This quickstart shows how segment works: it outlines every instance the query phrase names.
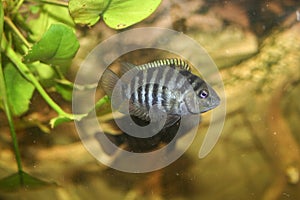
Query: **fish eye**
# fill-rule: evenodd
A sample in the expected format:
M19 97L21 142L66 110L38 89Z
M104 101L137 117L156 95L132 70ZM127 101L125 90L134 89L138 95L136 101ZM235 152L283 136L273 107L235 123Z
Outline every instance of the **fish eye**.
M204 89L203 89L199 92L198 96L203 99L207 98L209 94L208 90Z

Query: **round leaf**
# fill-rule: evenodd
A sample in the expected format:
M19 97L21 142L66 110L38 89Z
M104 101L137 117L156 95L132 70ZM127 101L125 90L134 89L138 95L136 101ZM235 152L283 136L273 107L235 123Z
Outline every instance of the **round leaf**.
M146 18L154 12L159 5L161 1L162 0L143 0L145 1L137 0L111 0L111 2L106 10L103 15L103 19L108 26L115 29L122 29L132 25L141 21Z
M26 112L29 108L30 100L33 94L35 88L34 87L29 81L24 78L12 63L8 63L5 67L4 70L4 74L6 85L8 100L9 105L12 111L13 115L19 116Z
M43 36L40 41L35 44L29 52L24 58L26 62L41 61L48 64L59 65L63 66L69 64L71 60L75 55L79 47L79 43L72 29L71 28L61 24L53 24Z
M39 62L32 62L34 63L30 63L26 66L28 66L30 70L31 71L38 77L39 81L42 85L43 86L47 88L51 87L52 86L56 84L55 79L59 77L58 76L53 67L47 64L46 64Z
M35 14L39 16L38 17L30 18L27 23L30 28L31 31L28 31L30 39L33 41L37 41L41 39L42 35L47 31L52 24L63 23L63 24L73 28L75 24L71 16L70 16L68 8L61 6L54 5L48 4L37 4L39 5L34 5L29 8L31 8L31 12L35 12L37 11L39 12Z
M63 116L59 116L57 117L56 117L50 120L50 124L51 128L53 128L63 123L70 122L72 119L68 117Z
M55 87L57 92L60 93L65 100L70 101L72 100L73 85L71 85L68 83L64 83L64 81L59 81L61 82L56 82Z
M69 3L69 8L70 14L72 17L75 23L80 24L88 25L91 26L95 24L100 19L100 15L104 9L105 9L109 2L108 0L70 0Z

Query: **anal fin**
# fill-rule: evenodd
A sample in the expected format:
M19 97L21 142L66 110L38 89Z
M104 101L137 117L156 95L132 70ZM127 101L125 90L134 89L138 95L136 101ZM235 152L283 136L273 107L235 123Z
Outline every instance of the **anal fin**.
M181 117L178 115L168 115L166 121L164 125L164 129L165 128L169 127L173 125L180 120Z

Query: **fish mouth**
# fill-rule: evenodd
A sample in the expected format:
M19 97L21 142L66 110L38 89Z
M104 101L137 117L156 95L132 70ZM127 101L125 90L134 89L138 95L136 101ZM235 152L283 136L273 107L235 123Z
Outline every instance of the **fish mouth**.
M211 102L210 102L213 108L218 107L216 106L220 105L221 99L220 98L217 94L211 98Z
M213 109L217 107L220 103L221 102L216 102L218 103L211 104L208 106L207 106L203 109L202 109L201 113L204 113Z

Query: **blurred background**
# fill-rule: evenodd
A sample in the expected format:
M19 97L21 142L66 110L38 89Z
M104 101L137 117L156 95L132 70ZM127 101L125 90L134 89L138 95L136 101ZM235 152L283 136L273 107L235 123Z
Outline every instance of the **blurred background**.
M192 199L219 200L224 199L237 200L258 199L269 200L300 199L299 175L300 171L300 126L299 122L300 110L299 98L300 94L300 2L296 0L211 0L163 0L160 6L149 18L129 28L144 27L161 27L173 29L185 33L206 49L218 67L224 82L227 102L227 113L224 128L220 139L208 156L203 159L198 159L198 153L209 124L209 113L203 115L203 122L199 125L198 133L192 145L182 157L167 167L154 173L138 174L124 173L109 168L101 164L86 151L80 140L73 123L64 124L46 133L45 125L55 114L37 93L34 97L30 112L20 119L16 119L20 147L25 171L48 182L55 182L56 186L45 187L34 190L22 190L18 192L0 192L0 199L120 199L173 199L177 200ZM73 81L78 68L87 55L97 44L118 32L109 28L102 22L87 30L79 27L77 33L81 46L72 66L69 77ZM0 112L0 178L16 172L16 168L9 130L4 114ZM71 111L71 104L53 93L52 97L66 110ZM155 60L154 55L145 53L143 59ZM139 58L132 57L139 63Z

